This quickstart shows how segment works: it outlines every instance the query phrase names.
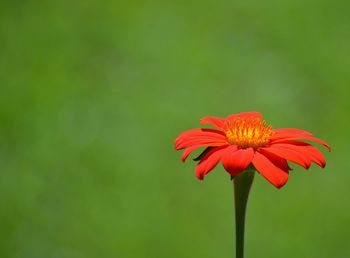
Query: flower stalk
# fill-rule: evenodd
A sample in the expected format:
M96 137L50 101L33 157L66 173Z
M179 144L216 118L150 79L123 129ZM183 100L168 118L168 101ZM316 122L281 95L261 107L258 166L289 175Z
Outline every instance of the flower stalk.
M245 219L247 203L251 186L253 182L255 171L251 169L248 169L233 178L234 192L235 217L236 233L236 258L244 258L244 247L245 225Z

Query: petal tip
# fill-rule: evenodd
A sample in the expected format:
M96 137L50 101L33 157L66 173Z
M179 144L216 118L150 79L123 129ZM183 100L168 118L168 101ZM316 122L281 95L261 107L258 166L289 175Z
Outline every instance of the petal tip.
M198 179L202 181L204 180L204 175L200 174L196 174L197 179Z
M282 181L276 182L273 183L274 187L279 190L286 185L288 181L288 176L287 179Z
M286 185L286 183L282 183L284 184L276 185L275 184L276 189L280 190L280 189Z

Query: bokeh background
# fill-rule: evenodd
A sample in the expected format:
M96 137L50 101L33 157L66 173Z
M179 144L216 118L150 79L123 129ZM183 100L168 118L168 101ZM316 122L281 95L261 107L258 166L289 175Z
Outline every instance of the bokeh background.
M259 110L274 127L296 127L309 130L333 146L333 153L325 153L328 163L325 170L313 165L308 172L295 165L288 184L279 191L258 175L255 180L248 210L246 248L246 257L350 258L349 238L350 224L349 190L350 170L349 162L350 98L350 2L345 0L335 1L320 0L178 1L5 1L0 6L0 258L134 258L139 257L200 258L234 257L232 186L228 175L220 166L202 182L194 177L195 162L180 163L180 153L173 150L173 140L181 131L199 126L198 120L206 115L220 116L243 111Z

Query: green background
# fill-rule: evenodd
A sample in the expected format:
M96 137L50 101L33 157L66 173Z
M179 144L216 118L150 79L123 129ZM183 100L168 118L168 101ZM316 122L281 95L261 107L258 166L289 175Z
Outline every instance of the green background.
M308 130L329 143L334 148L330 154L322 148L329 162L324 170L313 165L308 172L295 165L287 185L279 191L257 174L250 198L247 221L246 257L337 258L350 257L349 239L350 219L349 195L350 65L350 34L349 1L302 0L196 1L4 1L0 6L0 258L132 258L136 257L203 258L234 257L232 186L228 174L219 166L201 182L195 178L195 163L190 161L184 164L180 160L181 153L173 150L173 140L182 131L199 126L198 120L206 115L223 116L244 111L260 111L275 128L294 127Z

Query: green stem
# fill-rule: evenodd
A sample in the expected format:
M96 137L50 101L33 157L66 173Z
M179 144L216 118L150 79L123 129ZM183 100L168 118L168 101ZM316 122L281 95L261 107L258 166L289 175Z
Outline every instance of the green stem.
M244 258L244 243L245 221L245 216L247 203L250 190L254 178L255 170L246 170L241 173L235 177L233 181L234 187L235 211L236 236L236 258Z

